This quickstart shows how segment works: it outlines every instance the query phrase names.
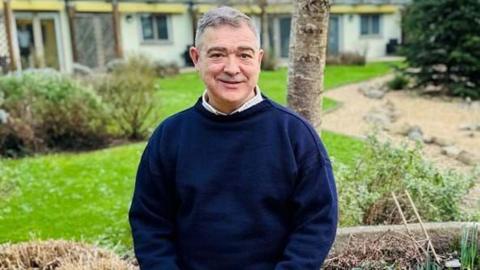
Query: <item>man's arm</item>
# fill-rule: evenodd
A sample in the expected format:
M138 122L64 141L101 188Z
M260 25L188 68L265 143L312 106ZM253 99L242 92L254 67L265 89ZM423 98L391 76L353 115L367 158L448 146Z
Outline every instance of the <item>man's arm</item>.
M164 269L169 270L178 269L175 245L174 221L175 213L175 204L173 181L168 176L165 166L160 157L159 148L160 140L155 132L150 140L142 156L137 174L134 194L129 214L129 218L134 242L134 248L137 259L142 270L150 270Z
M294 215L293 230L289 238L281 261L276 265L275 270L318 270L323 263L335 239L337 224L337 197L335 184L330 161L323 147L320 142L320 146L322 154L317 158L307 164L300 166L296 186L293 195Z

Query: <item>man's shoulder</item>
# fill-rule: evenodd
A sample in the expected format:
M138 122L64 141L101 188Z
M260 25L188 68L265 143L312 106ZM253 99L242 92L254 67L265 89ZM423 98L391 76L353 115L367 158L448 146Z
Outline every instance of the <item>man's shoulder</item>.
M152 136L153 137L159 136L163 134L178 130L178 128L192 117L192 114L194 110L194 106L188 108L169 116L160 122L157 126Z
M281 122L287 123L290 127L297 129L300 128L300 129L305 130L305 129L311 132L314 132L314 128L308 120L307 120L302 116L298 114L298 113L287 107L270 100L270 102L272 106L275 111L278 118L286 120Z

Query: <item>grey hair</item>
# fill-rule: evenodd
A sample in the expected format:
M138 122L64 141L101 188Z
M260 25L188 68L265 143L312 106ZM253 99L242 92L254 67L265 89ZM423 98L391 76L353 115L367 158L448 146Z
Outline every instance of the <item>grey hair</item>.
M195 46L197 47L200 45L203 34L208 27L215 27L225 25L229 25L237 28L241 26L242 23L246 23L246 24L252 31L255 34L258 48L260 48L260 41L254 24L252 19L243 13L233 8L226 6L221 6L223 7L216 8L206 12L198 22L197 27L195 38Z

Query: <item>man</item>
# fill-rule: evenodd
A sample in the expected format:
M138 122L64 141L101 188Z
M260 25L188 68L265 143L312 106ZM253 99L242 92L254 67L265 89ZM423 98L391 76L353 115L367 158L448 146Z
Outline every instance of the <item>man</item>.
M335 238L337 219L337 199L331 165L326 152L316 132L306 121L287 109L262 96L257 84L263 52L260 48L255 28L250 18L232 8L222 7L208 12L199 20L195 47L190 48L190 55L206 87L204 94L193 107L168 118L158 127L150 139L140 162L130 216L135 252L141 269L154 269L233 270L237 269L276 270L285 269L316 270L320 268Z

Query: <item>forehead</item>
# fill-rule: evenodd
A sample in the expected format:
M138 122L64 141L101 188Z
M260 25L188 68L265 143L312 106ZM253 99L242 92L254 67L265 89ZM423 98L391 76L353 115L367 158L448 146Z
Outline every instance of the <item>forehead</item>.
M212 27L206 28L202 38L202 46L205 51L207 51L212 48L224 48L229 49L246 48L250 48L254 50L258 49L257 37L256 37L254 32L243 22L239 27L235 27L230 25L223 25Z

